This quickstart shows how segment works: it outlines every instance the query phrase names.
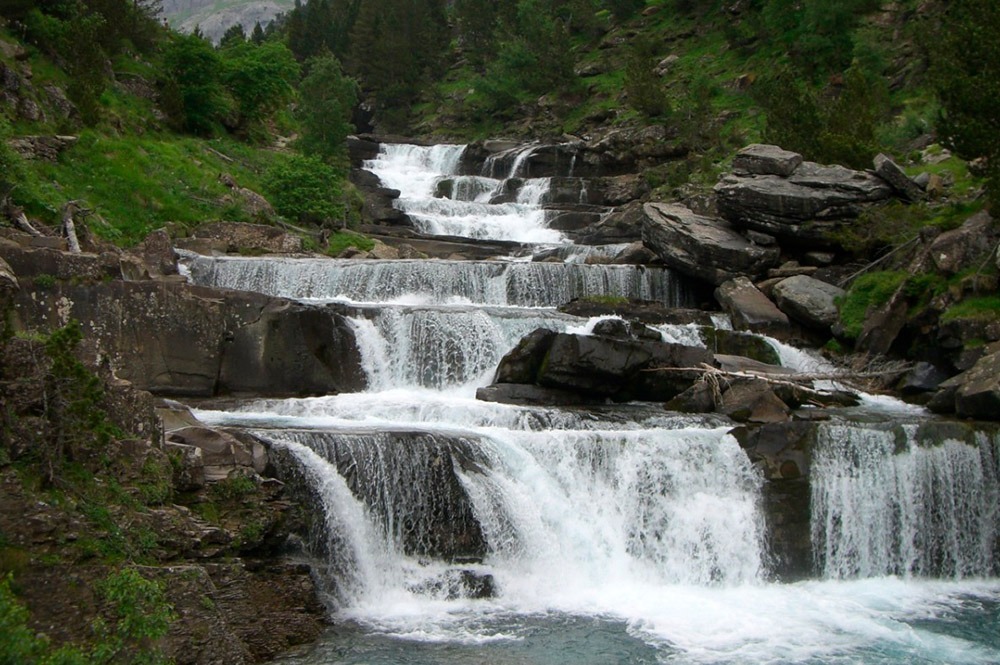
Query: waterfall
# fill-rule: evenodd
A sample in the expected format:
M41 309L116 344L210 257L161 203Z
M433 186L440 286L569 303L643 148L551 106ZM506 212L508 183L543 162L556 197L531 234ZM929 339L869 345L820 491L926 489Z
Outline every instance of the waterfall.
M512 202L491 204L490 200L497 194L506 190L511 179L519 175L521 166L530 155L531 148L522 148L510 159L505 156L490 157L481 177L460 176L458 168L465 145L441 145L426 147L407 145L382 144L379 156L365 163L365 168L376 174L384 186L401 191L395 205L408 215L422 233L480 239L503 240L531 243L564 243L565 239L561 233L546 226L546 214L540 205L548 189L548 179L531 179L519 184L521 190ZM508 172L503 171L500 165L508 162L512 163Z
M974 445L959 440L918 441L916 425L894 428L853 425L830 425L824 428L812 465L812 534L814 549L825 575L837 579L885 575L964 577L993 575L997 572L995 559L998 531L998 490L1000 479L996 453L1000 441L978 432Z
M733 439L719 429L679 429L666 430L566 431L560 438L540 431L502 432L484 431L477 435L380 431L306 431L258 432L279 446L284 446L313 474L322 474L323 544L335 543L342 560L336 571L348 579L336 585L338 602L345 602L343 590L386 589L387 576L371 577L370 561L388 567L390 583L419 595L425 588L421 581L440 572L444 561L457 560L479 565L509 597L525 600L566 589L613 584L640 587L645 584L731 585L758 581L764 570L763 522L758 501L760 479ZM356 499L345 500L345 486ZM439 564L419 563L433 557Z
M370 390L384 390L396 387L424 387L440 389L465 386L481 386L487 383L504 354L514 347L523 336L538 328L561 330L567 318L535 311L505 310L488 311L480 308L432 308L394 307L372 311L373 318L359 316L348 319L354 328Z
M576 298L606 296L660 301L668 306L683 307L691 304L693 296L668 268L579 264L567 265L543 262L459 261L420 260L404 261L359 260L334 262L327 259L208 257L187 255L185 259L193 281L200 285L247 290L288 298L339 300L358 303L397 302L450 304L459 303L527 307L555 307Z

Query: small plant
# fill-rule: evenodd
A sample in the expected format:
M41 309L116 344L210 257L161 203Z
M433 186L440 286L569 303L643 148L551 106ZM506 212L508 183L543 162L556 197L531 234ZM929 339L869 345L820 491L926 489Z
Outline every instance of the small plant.
M33 281L35 287L46 290L53 288L57 283L57 279L52 275L43 273L34 277Z
M239 501L253 494L257 491L257 485L252 477L241 475L237 475L219 481L210 486L211 493L220 500L227 501Z

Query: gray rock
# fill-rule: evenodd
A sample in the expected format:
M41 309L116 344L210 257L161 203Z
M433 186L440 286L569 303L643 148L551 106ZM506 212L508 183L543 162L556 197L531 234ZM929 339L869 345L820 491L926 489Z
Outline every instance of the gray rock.
M794 276L783 280L774 286L773 291L778 307L792 318L808 326L827 331L839 318L835 300L846 293L843 289L808 276Z
M759 175L767 175L790 176L804 162L801 154L785 150L775 145L761 144L751 144L738 151L733 160L733 171L740 173Z
M289 233L278 227L256 224L250 224L234 222L215 222L198 227L192 235L196 238L204 238L225 241L227 245L227 252L237 252L241 250L254 250L271 253L298 253L302 251L302 237Z
M723 308L730 316L734 326L738 329L754 331L779 337L788 337L789 318L746 277L738 277L724 283L715 290L715 297Z
M970 369L942 383L940 389L946 391L954 389L954 411L958 416L986 420L1000 420L1000 351L983 357Z
M918 201L924 197L924 191L887 155L880 153L874 158L875 173L882 178L901 196L910 201Z
M893 192L885 181L871 173L856 171L837 166L824 166L804 161L791 176L731 174L722 178L714 189L720 214L739 228L751 229L809 248L823 248L835 245L829 235L846 221L856 219L870 204L888 199Z
M775 248L763 248L749 242L737 233L724 221L696 215L684 206L656 203L649 203L644 206L643 242L669 266L681 272L707 281L717 286L738 276L745 275L753 277L759 276L776 263L780 252Z
M930 249L930 257L938 271L951 275L956 274L985 259L987 252L991 252L996 245L998 232L988 211L983 211L972 216L958 228L942 233L933 240Z
M739 422L763 424L784 422L790 419L789 410L785 403L772 391L768 382L758 379L738 379L729 382L728 387L724 390L718 411Z
M904 395L913 395L935 391L948 377L946 373L931 363L925 362L920 362L904 375L896 388Z
M16 276L10 265L2 258L0 258L0 297L5 297L17 291L20 287Z

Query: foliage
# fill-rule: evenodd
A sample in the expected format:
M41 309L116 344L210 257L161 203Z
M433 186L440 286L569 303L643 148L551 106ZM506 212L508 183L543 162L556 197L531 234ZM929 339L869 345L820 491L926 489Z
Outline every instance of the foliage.
M113 619L110 625L99 619L95 624L96 642L85 647L68 645L54 650L46 636L38 634L28 626L29 612L18 600L11 588L10 575L0 579L0 665L108 665L112 663L127 662L139 665L158 665L167 663L160 650L151 646L151 642L165 636L174 617L172 608L166 601L163 584L146 580L134 568L126 568L112 573L98 584L97 592L109 606Z
M844 75L841 90L831 92L831 99L825 99L818 94L790 68L780 69L759 81L754 89L755 97L766 113L767 118L764 136L766 141L803 154L806 158L823 163L837 163L859 168L869 168L878 148L876 137L879 124L888 114L888 98L886 84L879 78L868 75L859 68L851 67Z
M316 157L306 156L291 156L277 161L265 175L265 186L269 194L269 199L281 215L300 222L329 223L335 220L344 218L343 183L336 170Z
M92 654L93 660L98 663L113 663L123 652L131 655L130 661L139 665L159 665L167 662L159 650L150 647L151 642L165 636L174 617L172 607L167 603L163 583L145 579L135 568L124 568L111 574L97 586L99 594L111 608L112 620L110 625L100 620L96 627L99 640Z
M45 402L45 415L51 426L50 443L42 449L47 483L53 483L66 461L79 460L87 455L103 452L117 432L102 408L103 390L100 380L75 356L82 337L81 325L72 320L67 325L52 332L45 341L45 351L50 364L46 377Z
M970 319L988 321L1000 320L1000 295L996 294L967 298L952 306L941 315L942 322L958 319Z
M176 35L164 50L165 95L164 106L180 129L202 136L212 135L231 110L232 103L221 81L222 59L209 42L194 34L185 36Z
M670 111L670 104L661 81L655 70L656 62L656 54L653 40L646 38L637 38L630 41L625 64L625 89L629 105L647 117L654 118L668 115Z
M883 272L871 272L858 277L851 285L847 293L839 304L840 319L846 336L853 339L860 335L869 309L885 304L907 278L907 273L899 271L885 271Z
M938 128L945 145L967 160L986 158L984 167L991 203L994 209L1000 209L1000 116L996 109L996 101L1000 95L1000 45L996 38L1000 28L1000 5L992 0L957 0L950 5L935 39L934 52L934 82L942 107Z
M332 256L337 256L343 251L349 247L353 247L365 251L369 251L375 248L375 243L372 239L360 234L349 231L338 231L330 236L327 242L326 253Z
M219 499L225 501L238 501L245 498L250 495L254 494L257 490L257 485L253 478L246 476L233 476L214 483L210 486L210 492Z
M357 84L343 74L340 63L333 55L328 53L309 60L308 73L300 84L300 100L297 115L301 123L301 130L297 147L307 154L316 156L329 164L339 166L347 164L346 138L353 129L349 121L353 107L357 102Z
M222 80L235 101L239 128L249 129L265 120L293 99L300 69L290 50L283 43L272 41L258 45L244 42L223 51L224 70L222 74Z

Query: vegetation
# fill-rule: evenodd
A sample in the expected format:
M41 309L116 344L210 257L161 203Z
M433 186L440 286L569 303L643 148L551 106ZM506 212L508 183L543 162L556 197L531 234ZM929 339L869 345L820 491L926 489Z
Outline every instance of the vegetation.
M844 335L851 339L855 339L861 334L867 313L872 308L885 304L907 277L906 273L894 271L868 273L857 278L850 287L848 292L839 305L840 318L844 331Z

